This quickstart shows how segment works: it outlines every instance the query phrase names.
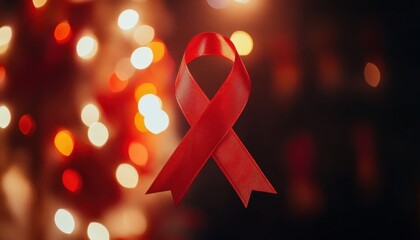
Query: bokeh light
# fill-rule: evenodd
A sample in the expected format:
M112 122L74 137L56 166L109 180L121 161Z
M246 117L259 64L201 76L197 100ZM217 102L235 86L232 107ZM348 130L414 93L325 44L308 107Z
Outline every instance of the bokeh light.
M85 125L89 127L90 126L94 123L99 121L100 115L100 114L99 110L97 106L91 103L85 105L82 110L81 113L81 117L82 121Z
M54 144L56 148L62 155L66 156L70 156L71 152L72 153L74 146L74 140L72 135L70 131L66 130L60 130L56 135L54 139Z
M18 125L19 129L23 135L29 136L33 134L35 130L35 122L31 116L32 115L26 114L19 119Z
M120 13L120 14L118 18L118 25L121 29L126 30L128 30L132 28L138 23L139 19L139 15L135 10L131 9L127 9Z
M10 123L11 119L11 115L10 111L8 107L4 105L1 105L0 108L0 128L1 128L5 129Z
M154 39L155 33L154 28L148 25L142 25L137 28L136 29L133 35L133 37L136 43L140 45L145 45L149 43Z
M153 54L153 62L157 62L161 60L164 56L165 52L165 46L163 42L158 41L154 41L148 44L148 46L152 50Z
M110 238L109 232L105 226L97 222L92 222L88 225L87 234L90 240L109 240Z
M169 125L169 117L165 111L161 110L159 110L145 116L144 123L147 129L151 132L155 134L158 134L166 130Z
M109 87L112 92L119 92L123 90L127 87L128 83L128 81L123 80L119 79L115 73L112 73L110 77L109 78L109 82L108 80Z
M13 33L12 32L12 28L9 26L4 26L0 28L0 54L1 54L7 51L9 44L12 38Z
M131 165L127 163L122 163L117 167L116 172L116 178L119 184L125 188L131 189L136 187L138 183L139 177L137 170Z
M33 4L35 8L40 8L44 6L47 2L47 0L32 0Z
M102 147L107 141L109 137L109 133L107 128L103 123L99 122L94 122L96 123L91 124L88 130L88 137L91 143L96 146L98 147Z
M144 166L147 164L148 158L148 152L146 147L142 144L138 142L133 142L129 145L128 152L129 156L132 162L139 166Z
M83 59L89 59L93 58L96 54L98 49L98 44L96 39L90 36L82 36L77 43L76 50L79 57Z
M5 67L1 66L0 67L0 86L5 82L6 76L6 71Z
M241 31L236 31L231 35L230 40L232 41L236 48L239 54L239 55L244 56L248 55L252 50L253 48L253 42L252 38L247 32Z
M374 64L370 62L368 62L365 67L364 72L365 81L371 86L373 87L377 87L380 81L381 76L379 68Z
M141 115L142 114L144 116L152 114L157 111L161 110L162 106L162 102L159 97L153 94L147 94L140 98L140 99L138 103L138 109Z
M80 175L76 170L72 169L67 169L63 172L62 177L62 182L64 187L71 192L75 193L79 192L82 186L82 179Z
M66 234L70 234L74 231L75 227L75 221L73 216L68 210L62 209L58 209L55 214L54 218L55 224L60 231Z
M148 132L148 131L144 123L144 116L142 116L138 111L135 116L134 121L136 129L140 132Z
M140 47L133 51L130 60L133 66L137 69L144 69L148 67L152 63L153 59L153 54L152 50L148 47Z
M241 4L245 4L250 2L250 0L233 0L236 2Z
M118 61L115 67L115 73L116 75L119 79L124 81L127 80L132 77L135 72L135 70L132 65L130 61L130 58L123 58Z
M67 42L70 39L71 35L71 28L68 22L69 21L61 21L56 27L54 31L54 37L57 43L60 44Z
M137 102L141 99L140 98L147 94L152 94L156 95L157 94L157 90L154 84L150 83L144 83L140 85L135 89L135 98Z
M147 229L148 225L147 219L144 213L138 206L134 206L124 205L125 206L120 206L109 211L105 217L105 221L107 225L111 234L112 234L114 239L127 239L125 240L134 239L149 239L146 237L140 237L145 233Z
M221 9L225 8L229 5L230 1L231 0L207 0L208 5L215 9Z

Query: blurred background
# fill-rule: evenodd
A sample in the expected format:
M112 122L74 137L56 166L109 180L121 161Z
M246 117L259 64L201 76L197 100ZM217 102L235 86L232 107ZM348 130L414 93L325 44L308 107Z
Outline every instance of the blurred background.
M418 68L420 7L418 3L378 1L204 0L171 1L167 0L0 0L0 239L102 239L168 239L172 240L205 239L420 239L420 171L419 124L420 117ZM277 195L253 192L248 208L244 208L237 195L213 160L207 162L177 209L169 192L144 195L147 189L189 128L176 102L173 87L179 62L190 39L202 31L215 31L231 38L238 50L251 77L252 91L247 106L233 128L277 191ZM204 57L189 64L192 73L209 97L213 96L229 72L232 64L222 58Z

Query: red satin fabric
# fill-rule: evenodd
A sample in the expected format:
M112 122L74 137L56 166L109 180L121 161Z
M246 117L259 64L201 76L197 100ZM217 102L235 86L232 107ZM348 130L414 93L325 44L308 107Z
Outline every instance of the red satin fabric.
M226 37L216 33L206 32L198 35L193 38L187 47L182 60L175 85L176 98L184 115L191 126L191 128L171 156L147 192L151 193L169 190L171 191L176 205L178 205L195 178L212 154L214 159L237 193L246 208L252 191L259 191L271 193L277 193L253 159L232 128L244 108L249 97L251 88L249 76L232 42ZM188 68L187 64L196 58L209 55L222 56L233 62L233 67L225 81L211 101L208 98L195 81Z

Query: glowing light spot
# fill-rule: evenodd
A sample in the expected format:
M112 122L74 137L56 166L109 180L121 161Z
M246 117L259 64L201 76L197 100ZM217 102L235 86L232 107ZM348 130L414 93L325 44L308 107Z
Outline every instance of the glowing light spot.
M102 147L107 141L109 136L108 130L104 124L99 122L94 122L96 123L91 124L88 130L88 137L92 144L98 147Z
M76 170L72 169L67 169L63 172L62 177L62 182L65 188L71 192L75 193L79 191L81 189L82 183L82 179L80 175Z
M163 57L165 53L165 46L163 42L155 41L148 44L148 46L152 49L153 55L153 62L157 62L161 60Z
M132 165L125 163L118 165L116 172L116 178L120 185L126 188L131 189L136 187L137 186L139 177L137 171Z
M162 102L159 97L153 94L147 94L140 98L140 99L138 103L138 109L141 115L142 114L144 116L152 114L157 111L160 111L162 107Z
M40 8L44 6L47 2L47 0L32 0L33 4L35 8Z
M75 222L74 218L71 213L67 210L63 209L58 209L55 214L54 218L55 224L59 230L66 234L71 234L74 230L75 226Z
M233 0L236 2L241 4L245 4L250 2L250 0Z
M0 54L3 54L4 53L8 50L9 44L4 44L6 45L0 45Z
M24 114L19 120L18 125L20 130L23 135L29 136L33 134L35 130L35 123L33 119L30 114Z
M169 118L166 112L162 110L160 110L146 116L145 115L144 123L147 129L151 132L155 134L158 134L166 130L169 125Z
M142 210L137 207L124 205L111 209L113 210L108 211L104 218L105 223L109 226L109 230L112 234L114 239L133 239L134 236L140 236L146 232L147 228L147 220L145 215Z
M141 97L142 97L147 94L152 94L156 95L157 94L157 90L153 83L144 83L142 84L136 88L135 93L135 97L136 101L139 101Z
M128 81L124 81L119 79L114 72L110 77L109 80L109 87L112 92L119 92L125 89L128 84Z
M94 123L99 121L100 115L99 108L98 110L97 106L91 103L84 106L81 112L81 117L82 121L85 125L89 127L90 126Z
M141 166L145 166L147 162L148 158L148 152L146 148L143 144L136 142L132 142L129 146L128 152L130 157L131 161L137 165Z
M144 123L144 118L141 114L137 112L135 116L135 117L134 121L136 129L140 132L146 132L148 131Z
M10 124L11 118L11 114L9 108L6 106L2 105L1 107L0 105L0 128L4 129Z
M240 55L245 56L249 54L252 51L253 47L253 41L250 35L247 33L243 31L236 31L231 35L230 40L232 41L236 48L239 54Z
M99 223L95 222L91 222L88 226L87 233L90 240L109 240L110 238L109 232L105 226Z
M12 28L9 26L4 26L0 28L0 46L6 46L10 43L12 36Z
M148 67L152 63L153 59L153 54L152 50L148 47L140 47L133 51L130 60L133 66L137 69L144 69Z
M54 139L54 142L55 146L60 153L65 156L70 156L71 152L72 153L74 146L74 142L73 137L70 131L66 130L60 130L56 135Z
M229 5L230 1L228 0L207 0L208 5L215 9L221 9L225 8Z
M5 82L6 76L6 71L4 67L2 66L0 66L0 85L1 85Z
M68 22L69 21L63 21L57 25L54 31L54 36L57 43L60 44L67 42L70 38L71 34L71 28Z
M82 36L84 37L80 38L77 44L76 49L78 56L83 59L90 59L94 57L97 52L98 48L98 44L96 39L92 37L88 36Z
M118 18L118 25L121 29L126 30L133 28L138 22L139 20L139 15L135 10L131 9L127 9L120 13L120 14Z
M136 43L140 45L145 45L149 43L154 39L155 33L154 28L148 25L140 25L135 31L133 35L133 37Z
M118 61L115 67L115 73L116 75L119 79L124 81L127 80L132 77L135 72L135 70L131 64L130 59L128 58L123 58Z
M379 68L374 64L370 62L368 62L365 67L364 72L365 81L371 86L373 87L377 87L380 81L381 76Z

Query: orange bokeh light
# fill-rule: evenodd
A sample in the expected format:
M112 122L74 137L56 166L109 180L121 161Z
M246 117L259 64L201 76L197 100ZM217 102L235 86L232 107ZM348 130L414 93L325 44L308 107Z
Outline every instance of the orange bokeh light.
M374 64L370 62L368 62L365 67L364 72L365 81L371 86L373 87L377 87L380 81L381 76L379 68Z
M80 175L76 170L72 169L66 169L63 173L62 178L62 182L65 188L71 192L75 193L79 191L81 191L80 190L82 186L82 179Z
M119 79L116 75L117 74L113 73L112 74L109 79L109 87L112 92L119 92L125 89L128 84L128 81L124 81Z
M33 134L35 130L35 123L33 119L30 114L24 114L19 120L19 121L18 125L20 130L23 135L29 136Z
M0 66L0 85L5 81L6 77L6 71L4 67L2 66Z
M141 97L147 94L152 94L157 95L157 90L155 86L151 83L144 83L142 84L136 88L135 93L135 98L137 102L139 101Z
M56 135L54 139L54 142L55 146L59 152L65 156L70 156L71 152L72 153L74 146L74 140L72 135L70 131L66 130L60 130Z
M152 50L153 54L153 62L157 62L161 60L164 56L165 52L165 46L163 42L158 41L154 41L150 43L147 46Z
M141 132L148 132L148 131L144 123L144 118L138 111L135 116L134 122L135 124L136 129Z
M145 146L142 144L138 142L132 142L129 146L128 150L129 156L132 162L140 166L144 166L147 164L148 156L148 152Z
M57 42L57 43L61 44L66 42L70 39L71 35L71 28L68 22L69 21L63 21L57 25L54 31L54 36Z

